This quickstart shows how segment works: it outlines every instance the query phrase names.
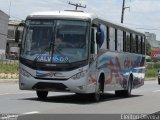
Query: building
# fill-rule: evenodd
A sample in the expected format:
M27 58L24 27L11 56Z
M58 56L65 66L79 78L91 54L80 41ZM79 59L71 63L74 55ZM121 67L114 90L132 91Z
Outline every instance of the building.
M1 54L0 59L5 59L5 57L2 58L2 54L3 56L6 52L6 48L7 38L8 24L9 20L9 16L7 14L0 10L0 56Z
M19 54L19 49L18 44L19 43L15 42L15 35L17 27L21 22L21 21L14 20L10 20L8 26L8 32L7 39L6 50L6 54L8 59L13 59L18 58ZM18 30L20 30L20 41L21 39L23 29L23 27L18 27Z
M15 42L15 33L16 29L20 22L21 21L11 20L10 20L8 24L8 31L7 40L6 49L6 53L9 54L10 52L10 48L14 47L18 47L18 43Z
M157 41L156 39L156 35L157 34L153 33L146 32L145 35L146 33L146 38L151 46L151 49L160 49L160 41Z

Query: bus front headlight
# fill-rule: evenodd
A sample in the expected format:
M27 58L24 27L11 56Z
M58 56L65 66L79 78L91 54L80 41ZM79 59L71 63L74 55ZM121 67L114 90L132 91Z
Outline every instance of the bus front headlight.
M22 68L20 73L24 76L28 78L32 77L31 76L31 74L25 70L23 69Z
M76 80L81 78L85 76L85 72L81 72L79 73L78 73L73 76L72 77L73 80Z

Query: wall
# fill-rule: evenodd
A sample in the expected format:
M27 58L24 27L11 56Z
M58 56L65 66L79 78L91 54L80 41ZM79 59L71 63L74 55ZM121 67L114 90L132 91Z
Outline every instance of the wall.
M6 48L7 35L8 29L9 16L2 11L0 9L0 54L5 54Z

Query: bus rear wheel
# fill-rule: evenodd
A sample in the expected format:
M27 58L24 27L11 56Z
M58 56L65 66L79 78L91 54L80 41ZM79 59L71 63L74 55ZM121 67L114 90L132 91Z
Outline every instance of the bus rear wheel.
M36 91L38 98L42 100L46 99L48 94L48 91Z
M128 83L127 90L121 90L115 91L115 95L121 97L121 96L124 97L130 97L131 96L132 86L132 77L130 76Z

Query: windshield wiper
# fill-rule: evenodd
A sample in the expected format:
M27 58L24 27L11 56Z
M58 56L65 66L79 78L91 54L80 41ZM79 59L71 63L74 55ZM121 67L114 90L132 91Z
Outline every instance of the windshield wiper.
M67 57L63 54L65 53L62 53L61 49L60 51L55 45L53 49L54 49L54 51L58 52L63 58ZM68 60L64 59L66 63L70 63L69 60L68 58Z
M36 56L36 58L34 60L35 63L42 54L43 54L49 49L50 52L51 50L51 43L50 45L43 49L44 50L40 52L40 55ZM49 52L49 54L50 54L50 53Z

